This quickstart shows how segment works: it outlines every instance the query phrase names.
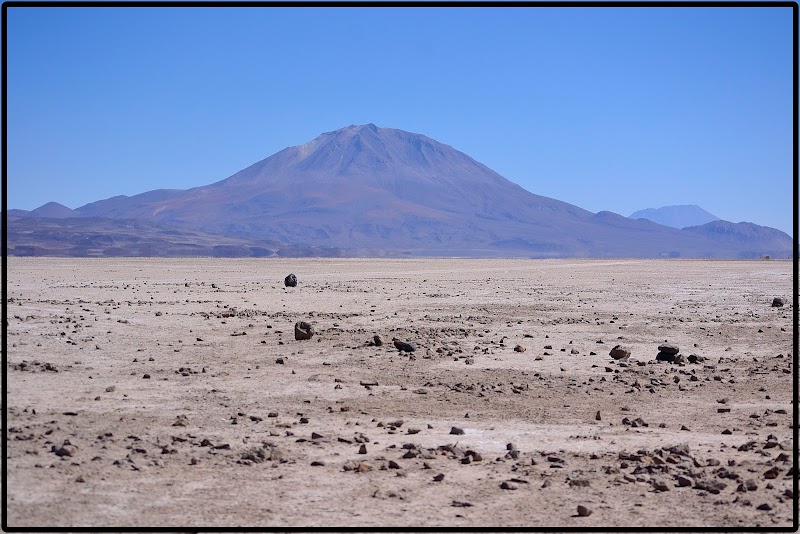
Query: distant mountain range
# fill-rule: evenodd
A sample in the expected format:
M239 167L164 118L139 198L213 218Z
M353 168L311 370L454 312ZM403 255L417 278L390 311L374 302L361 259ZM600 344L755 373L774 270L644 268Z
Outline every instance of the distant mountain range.
M717 221L681 230L645 219L637 220L609 212L592 213L576 206L526 191L463 153L423 135L369 125L348 127L323 134L306 144L285 149L219 182L186 190L156 190L129 197L119 196L90 203L74 210L53 202L31 211L8 210L8 254L105 255L212 255L251 256L286 255L363 256L574 257L689 257L752 258L767 255L784 258L792 253L792 239L781 231L752 224ZM147 248L135 243L148 242Z
M701 225L721 219L696 205L674 205L672 206L665 206L658 208L649 208L637 211L630 215L629 218L634 219L639 219L644 218L663 225L681 229L682 228Z

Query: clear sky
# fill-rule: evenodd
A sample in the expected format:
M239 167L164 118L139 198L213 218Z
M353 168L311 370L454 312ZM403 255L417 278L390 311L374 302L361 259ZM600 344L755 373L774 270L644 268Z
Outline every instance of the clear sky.
M32 209L53 200L73 208L118 194L131 195L157 188L187 188L219 181L287 146L305 143L321 133L353 124L372 123L424 134L462 151L533 193L556 198L595 212L608 209L626 216L642 208L695 203L723 219L772 226L792 234L792 11L787 8L338 8L8 8L8 208Z

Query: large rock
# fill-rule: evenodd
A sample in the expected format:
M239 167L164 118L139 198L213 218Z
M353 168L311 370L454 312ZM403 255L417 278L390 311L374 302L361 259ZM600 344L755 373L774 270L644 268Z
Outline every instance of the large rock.
M621 346L622 345L617 345L610 350L609 354L613 359L618 360L627 360L630 356L631 352L630 348Z
M297 283L297 279L295 275L294 274L290 274L285 278L284 283L286 287L296 287Z
M315 333L312 325L304 321L300 321L295 324L294 328L295 340L304 340L311 339Z
M675 355L679 353L679 348L677 345L667 344L665 343L658 346L658 350L663 353L670 355Z
M668 353L664 352L659 352L656 356L656 360L659 361L669 362L673 362L675 358L675 354Z

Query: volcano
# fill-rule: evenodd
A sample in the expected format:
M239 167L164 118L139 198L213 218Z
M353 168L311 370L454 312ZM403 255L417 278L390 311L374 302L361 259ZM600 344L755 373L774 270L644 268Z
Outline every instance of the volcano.
M749 227L741 240L713 238L718 233L680 230L645 220L634 220L609 212L593 213L562 201L531 193L456 149L419 134L367 124L324 133L306 144L287 148L216 183L185 190L155 190L132 196L119 196L87 204L74 211L82 217L139 220L170 227L187 228L228 238L275 241L296 246L324 247L350 256L591 257L754 257L762 255L784 256L791 253L792 239L760 241L758 232Z

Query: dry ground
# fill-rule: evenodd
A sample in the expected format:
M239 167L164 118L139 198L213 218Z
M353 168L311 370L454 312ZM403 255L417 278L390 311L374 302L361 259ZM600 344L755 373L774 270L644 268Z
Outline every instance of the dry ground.
M792 525L792 263L787 261L449 260L11 259L8 266L7 442L8 526L195 526L403 526L608 526L772 527ZM684 356L699 355L705 362L679 364L655 361L660 342L676 343ZM317 333L311 340L295 341L292 326L301 319L312 323ZM633 349L628 361L616 362L608 352L617 343ZM414 353L397 351L391 338L417 343ZM285 289L283 277L295 272L299 286ZM771 307L775 295L787 299L784 307ZM381 347L368 343L377 333L386 343ZM591 515L577 515L579 504Z

